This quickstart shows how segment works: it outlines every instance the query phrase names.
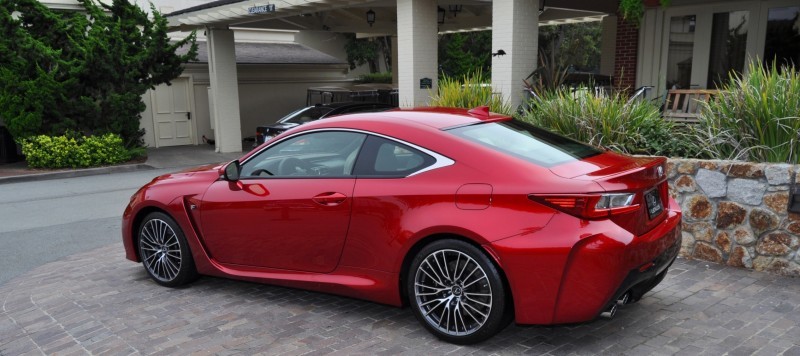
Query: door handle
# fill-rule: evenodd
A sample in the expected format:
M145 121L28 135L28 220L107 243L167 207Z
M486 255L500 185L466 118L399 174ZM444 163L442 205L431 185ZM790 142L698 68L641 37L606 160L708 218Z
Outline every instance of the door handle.
M186 112L187 118L189 120L191 120L191 112Z
M327 206L332 206L339 205L347 199L347 196L341 193L333 192L326 192L328 193L323 193L316 196L311 199L320 205Z

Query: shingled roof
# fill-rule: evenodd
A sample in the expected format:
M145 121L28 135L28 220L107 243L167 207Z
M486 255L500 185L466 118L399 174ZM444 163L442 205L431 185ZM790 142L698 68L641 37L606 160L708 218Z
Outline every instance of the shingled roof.
M345 64L345 62L334 57L303 45L295 43L236 43L235 48L236 60L237 64ZM198 53L197 60L192 63L208 63L208 50L207 43L198 41ZM184 55L187 52L188 48L181 48L177 52Z

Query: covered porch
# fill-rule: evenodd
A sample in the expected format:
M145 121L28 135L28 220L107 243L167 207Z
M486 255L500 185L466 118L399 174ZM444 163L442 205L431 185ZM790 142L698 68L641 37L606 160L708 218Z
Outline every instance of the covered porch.
M237 75L233 52L233 28L307 31L350 32L360 37L392 36L392 65L394 81L399 93L398 104L402 107L427 106L430 91L436 91L438 73L437 36L441 33L492 29L492 53L506 53L492 57L492 89L515 107L523 99L522 80L537 67L538 27L542 25L592 21L603 21L604 34L603 52L615 52L617 33L616 0L583 1L579 0L518 0L496 1L474 0L453 1L445 0L362 0L284 0L273 3L263 1L221 0L168 14L171 28L176 31L200 30L207 34L209 50L209 70L211 90L214 94L210 100L214 113L218 152L241 151L241 135L238 105ZM608 75L614 75L613 55L605 55L601 70Z
M174 31L203 30L208 36L210 84L215 95L210 100L216 119L217 149L222 152L240 151L241 132L238 107L237 76L233 52L233 29L284 29L300 33L351 32L360 37L392 36L392 64L394 84L399 93L398 104L402 107L425 106L430 92L438 88L437 34L461 31L492 30L492 88L514 107L523 99L522 80L536 68L539 26L575 22L602 21L601 57L599 74L612 76L615 89L631 89L649 85L648 98L665 98L670 90L693 90L714 89L731 73L745 73L747 60L776 59L778 65L800 63L800 4L795 0L672 0L670 7L661 7L658 0L643 0L645 11L638 25L617 16L618 0L337 0L282 0L275 2L248 0L220 0L167 15Z

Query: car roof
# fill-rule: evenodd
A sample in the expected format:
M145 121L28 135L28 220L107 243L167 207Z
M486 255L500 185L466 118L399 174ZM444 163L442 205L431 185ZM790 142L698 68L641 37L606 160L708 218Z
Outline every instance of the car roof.
M375 120L386 121L408 121L428 126L439 130L454 127L470 125L482 122L506 121L513 119L509 116L489 112L487 107L482 107L471 109L436 107L422 107L420 108L401 109L365 114L360 114L348 115L351 117L368 117Z
M317 120L289 129L286 133L307 131L321 129L342 129L340 128L363 130L392 135L399 138L410 139L421 132L415 130L438 131L445 129L471 125L487 122L510 121L513 117L490 113L487 107L481 107L469 110L456 108L426 107L410 109L396 109L387 111L349 114L327 118L323 120Z

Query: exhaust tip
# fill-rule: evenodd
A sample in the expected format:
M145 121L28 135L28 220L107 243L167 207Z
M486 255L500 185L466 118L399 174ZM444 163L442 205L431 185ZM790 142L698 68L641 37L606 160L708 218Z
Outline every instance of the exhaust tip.
M610 308L600 314L601 317L607 319L612 319L615 315L618 308L618 306L616 303L612 304Z
M630 292L628 292L624 294L616 301L616 305L620 306L624 305L628 303L630 299Z

